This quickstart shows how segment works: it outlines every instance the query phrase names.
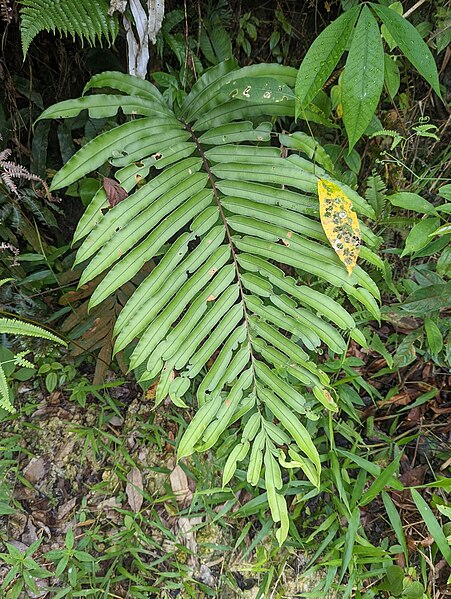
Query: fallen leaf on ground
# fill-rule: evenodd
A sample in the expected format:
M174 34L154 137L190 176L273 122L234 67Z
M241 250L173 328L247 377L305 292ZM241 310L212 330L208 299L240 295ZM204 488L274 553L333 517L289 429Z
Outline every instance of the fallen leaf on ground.
M134 467L129 471L127 478L126 492L129 504L131 508L134 513L138 513L140 511L143 501L143 481L141 472L138 468Z
M176 498L177 502L179 506L186 507L191 501L192 497L192 493L189 488L188 479L185 473L181 467L178 464L172 471L170 475L170 481L172 490Z
M47 474L49 465L46 459L42 456L38 458L32 458L28 465L24 468L23 473L24 476L30 483L35 484L44 478Z

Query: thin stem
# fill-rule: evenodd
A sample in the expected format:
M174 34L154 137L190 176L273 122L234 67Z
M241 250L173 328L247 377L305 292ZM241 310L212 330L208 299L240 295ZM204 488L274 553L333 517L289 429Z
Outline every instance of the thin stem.
M409 16L423 4L427 1L425 0L418 0L414 5L403 14L403 17L406 18Z

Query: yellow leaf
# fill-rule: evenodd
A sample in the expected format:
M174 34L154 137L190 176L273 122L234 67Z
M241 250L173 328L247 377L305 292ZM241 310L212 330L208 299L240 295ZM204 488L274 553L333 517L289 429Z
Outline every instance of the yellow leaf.
M326 235L334 250L345 266L349 274L351 274L356 264L359 253L360 247L361 234L357 216L352 207L352 203L339 186L334 183L323 179L318 180L318 190L321 222Z

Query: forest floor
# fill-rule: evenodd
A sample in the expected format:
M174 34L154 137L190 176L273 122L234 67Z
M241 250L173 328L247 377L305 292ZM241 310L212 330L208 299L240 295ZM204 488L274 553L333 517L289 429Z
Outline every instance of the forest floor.
M152 387L144 394L136 384L113 380L105 386L93 386L85 379L48 394L41 379L26 381L18 387L19 413L1 425L0 492L0 538L24 553L38 543L32 557L54 577L34 576L38 592L23 597L56 597L63 588L81 592L70 596L119 597L291 597L308 596L326 573L322 568L303 577L313 553L312 544L306 550L292 542L279 551L268 535L268 523L257 508L246 511L258 495L241 485L236 493L219 488L221 473L208 453L176 463L174 446L182 419L180 411L169 403L153 411ZM363 413L361 435L368 447L376 448L395 442L406 447L400 465L400 481L407 487L420 486L447 472L451 464L449 446L451 431L450 374L420 360L399 373L377 378L384 361L379 357L364 354L351 346L350 355L366 358L365 377L384 394L395 385L403 390L386 400L369 404ZM433 541L407 491L389 490L401 518L413 564L418 550L426 557ZM380 497L361 510L361 519L368 539L377 546L383 536L391 534ZM445 584L450 572L444 559L434 564L430 555L432 572L429 576L434 599L451 595ZM302 538L308 531L301 517L294 521ZM0 584L11 568L6 563L0 566ZM259 595L271 570L268 594ZM350 444L338 435L341 448L350 449ZM315 516L318 527L324 520L320 510ZM401 552L397 561L404 568L405 560ZM312 512L319 506L313 502L306 508ZM441 392L429 393L439 385ZM77 550L71 554L71 542Z

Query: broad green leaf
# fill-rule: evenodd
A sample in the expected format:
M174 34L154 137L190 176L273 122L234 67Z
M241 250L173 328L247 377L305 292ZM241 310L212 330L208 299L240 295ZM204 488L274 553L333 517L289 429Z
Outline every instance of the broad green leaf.
M220 90L224 82L224 78L227 74L236 69L236 60L232 58L222 62L206 71L193 86L189 93L183 101L181 108L181 116L187 121L192 121L195 115L201 110L205 111L211 101L217 102Z
M262 362L258 361L255 361L254 365L257 376L259 380L273 391L281 399L290 406L290 402L295 402L301 406L305 405L305 399L299 392L295 390L294 386L287 383L282 379L273 373L271 369Z
M270 421L264 421L264 427L268 435L275 444L280 445L287 445L291 443L291 438L283 431L281 427L279 427Z
M154 201L162 187L157 189L152 193L143 193L143 200L149 206L128 222L124 219L123 224L115 218L114 211L111 211L112 218L107 220L117 222L113 233L111 227L104 228L105 234L99 236L103 243L95 256L85 270L80 280L81 286L102 272L123 256L148 233L156 228L160 224L164 223L167 215L173 213L183 205L183 211L187 210L188 204L194 195L197 201L205 206L211 196L211 192L206 190L202 192L207 183L207 177L202 173L196 173L177 184L174 184L172 189ZM92 254L92 245L96 250L100 247L96 234L96 228L85 241L77 254L76 263L80 263ZM128 215L133 211L129 208ZM143 201L138 206L143 207Z
M253 118L264 117L293 116L294 110L294 100L290 100L282 102L254 102L242 100L230 100L225 104L221 104L200 117L193 125L193 131L205 131L211 128L220 126L230 122L232 120L248 120Z
M283 115L292 115L294 111L294 100L279 102L268 100L252 102L248 100L229 100L227 96L221 93L223 88L231 79L231 73L218 79L202 93L198 97L188 115L183 115L187 120L197 119L193 126L193 130L203 130L229 122L233 120L253 118L257 115L267 114L272 116ZM233 73L233 80L243 79L247 80L260 77L272 79L276 79L281 83L293 88L297 71L293 68L273 63L271 64L258 64L244 67ZM189 95L190 96L203 77L207 77L214 68L209 70L193 88Z
M383 46L378 25L369 8L364 5L355 29L342 78L342 94L343 118L349 142L350 151L366 130L371 121L377 107L382 90L384 78L384 59Z
M192 237L187 231L181 235L157 265L138 287L119 315L113 332L118 336L116 344L120 346L127 330L130 342L137 334L150 320L141 324L143 320L144 306L152 298L151 305L146 308L146 316L156 306L155 315L176 292L186 279L186 274L199 259L201 264L218 248L223 239L223 231L218 227L210 245L202 241L194 253L194 261L190 258L183 260L188 250L188 244ZM122 348L128 344L125 340ZM158 305L160 298L162 303L159 307ZM168 271L172 274L167 275Z
M389 32L386 26L383 23L381 26L381 34L383 38L386 42L389 47L390 51L392 51L397 47L397 43ZM386 3L390 9L395 11L402 16L404 11L403 10L402 2L398 0L391 2L389 0Z
M325 316L339 327L343 329L351 329L355 327L355 323L350 314L339 305L336 301L324 294L311 288L306 285L298 285L296 281L293 277L286 276L282 270L276 266L258 257L245 254L240 254L237 258L240 265L245 269L252 272L258 272L269 279L272 284L292 296L297 298L301 304L308 306L317 312Z
M264 184L233 180L221 180L217 182L217 187L224 195L245 198L268 205L276 205L302 213L311 214L318 213L318 206L316 198L277 187Z
M232 60L206 71L182 102L182 110L174 114L153 85L116 73L94 76L87 88L100 87L103 93L52 108L55 114L63 109L70 115L83 108L91 109L91 116L112 116L120 104L126 112L144 112L144 118L134 119L101 134L81 148L55 178L54 185L59 187L94 170L122 167L114 176L129 194L123 202L111 208L103 190L95 196L76 235L85 238L76 260L90 261L81 278L81 285L101 274L90 301L91 307L101 302L125 304L114 325L115 353L133 344L130 360L142 382L157 379L156 404L169 396L178 407L186 407L182 397L191 390L198 410L181 441L179 456L211 448L228 427L243 418L243 440L227 462L224 482L230 480L240 459L249 456L248 481L263 488L261 475L265 450L268 498L274 518L282 524L276 533L279 543L287 536L289 521L285 499L281 493L283 461L277 447L287 447L292 463L302 470L312 484L319 485L321 465L317 449L301 419L318 420L320 409L317 400L332 408L326 389L330 382L311 353L324 341L334 353L345 352L346 342L338 328L347 331L360 343L365 341L342 303L345 296L359 302L378 319L379 287L359 265L349 276L333 249L329 247L318 217L317 179L326 178L347 196L358 214L374 217L374 210L355 190L327 175L319 163L331 168L331 160L321 147L301 133L281 139L297 151L288 156L270 142L274 133L271 123L279 115L293 116L296 69L279 65L254 65L236 70ZM368 228L362 227L364 241L371 246L362 250L362 259L379 268L382 264L373 250L379 242ZM324 121L330 113L325 93L318 93L312 107ZM153 269L127 300L132 278L145 266ZM250 97L229 100L227 84ZM351 169L360 169L356 153L348 158ZM329 297L328 284L334 285L341 293ZM346 27L349 36L360 7ZM290 447L293 439L305 457ZM113 89L110 97L103 90Z
M404 192L398 192L387 197L391 204L406 210L410 210L424 214L428 214L435 211L435 206L417 194L403 191Z
M395 58L387 54L384 54L384 80L387 91L392 100L396 95L399 89L400 83L400 74L398 65Z
M307 458L300 456L291 446L288 452L293 461L291 462L285 462L283 451L279 449L279 460L280 464L288 468L300 468L305 474L309 480L313 485L319 489L320 485L320 478L316 469L311 461Z
M106 193L102 185L92 199L79 221L74 235L73 244L85 237L102 220L103 214L102 210L105 210L109 205ZM146 177L150 170L150 161L145 159L136 165L135 163L115 172L115 178L129 194L136 187L137 183ZM120 205L114 207L119 209Z
M443 348L443 337L441 332L438 326L434 320L430 318L424 318L424 324L426 333L429 347L432 355L436 356L440 353Z
M280 527L276 530L276 538L280 547L286 539L288 535L289 527L289 521L288 510L285 498L280 494L276 494L276 500L278 504L278 511L280 523Z
M451 201L451 184L446 184L442 186L441 186L439 190L438 191L438 195L439 195L447 200Z
M406 239L405 246L401 256L402 257L422 249L431 241L430 237L438 227L439 223L439 218L426 218L417 223L412 229Z
M188 304L214 275L213 269L219 270L226 262L229 256L229 250L225 245L217 249L195 274L186 281L171 300L166 302L165 309L161 310L157 304L150 317L146 315L146 321L147 327L135 349L130 359L131 363L131 368L135 368L146 359L165 336L168 329L180 315ZM184 345L178 348L178 357L174 359L173 355L168 355L174 363L174 367L179 370L179 356L183 355ZM156 316L153 327L150 318ZM187 352L187 359L192 354ZM221 309L222 305L220 303L217 309Z
M233 386L226 398L224 399L223 404L217 414L215 419L207 428L203 436L203 442L199 444L199 451L205 451L210 448L216 443L220 436L226 429L230 422L242 398L243 392L243 387L247 386L252 376L250 371L243 373ZM246 346L243 350L247 351L247 363L249 359L249 350Z
M295 93L296 99L296 119L300 116L302 112L310 103L321 89L334 70L347 45L361 7L356 7L343 14L324 29L309 48L300 66L296 81Z
M258 163L263 163L272 164L274 158L280 157L280 150L276 148L270 147L255 146L235 145L229 144L215 147L205 152L205 155L209 161L217 163L242 161Z
M228 221L233 227L234 223L244 222L253 223L263 228L263 223L259 223L258 219L265 221L272 225L279 225L283 227L289 225L291 230L296 232L321 241L325 241L324 231L318 222L301 215L288 211L283 211L276 207L266 206L264 204L243 199L230 197L221 202L230 212L244 216L253 217L253 220L235 219L229 217Z
M451 247L447 246L449 247L444 248L438 259L437 264L436 271L440 276L444 276L451 277ZM445 238L440 238L443 239Z
M401 308L406 311L419 316L433 312L444 308L448 308L451 304L451 281L441 284L430 285L419 289L410 294L402 304Z
M431 52L419 33L416 29L408 20L401 16L395 11L382 5L371 3L372 8L380 18L387 29L403 53L421 75L432 87L439 97L441 97L437 68Z

